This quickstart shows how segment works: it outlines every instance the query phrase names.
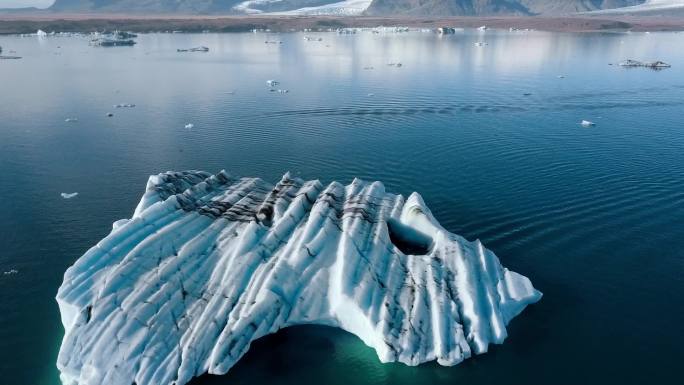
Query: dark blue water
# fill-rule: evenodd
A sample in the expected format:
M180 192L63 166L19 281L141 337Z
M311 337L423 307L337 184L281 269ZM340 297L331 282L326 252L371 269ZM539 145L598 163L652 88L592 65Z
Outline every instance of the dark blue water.
M545 297L512 322L507 343L451 369L429 364L411 368L398 364L380 364L373 352L354 336L324 327L297 327L259 341L227 376L200 378L195 384L608 384L679 383L684 338L684 34L562 34L487 31L461 33L443 38L427 33L338 36L322 33L323 42L306 42L302 34L142 35L134 48L89 48L86 39L0 37L0 46L24 59L0 61L0 271L19 270L17 275L0 275L0 382L15 385L57 384L56 356L63 331L54 297L66 268L110 231L112 221L130 216L150 174L168 170L199 169L214 172L224 168L235 174L276 181L287 170L303 177L348 182L354 177L383 180L390 191L407 194L418 190L445 227L470 239L479 238L510 268L528 276ZM628 69L608 65L626 59L668 61L673 67L663 71ZM177 47L210 46L210 53L176 53ZM289 93L268 92L267 79L276 79ZM63 200L60 192L80 192L76 198ZM580 127L582 118L596 122L596 127ZM118 103L136 103L136 108L113 108ZM267 40L282 40L284 44L263 44Z

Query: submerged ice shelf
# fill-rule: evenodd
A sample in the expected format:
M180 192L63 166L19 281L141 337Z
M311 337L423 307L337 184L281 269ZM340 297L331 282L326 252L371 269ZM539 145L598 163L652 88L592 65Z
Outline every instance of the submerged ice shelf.
M399 361L412 366L436 359L440 365L454 365L474 354L486 352L489 344L504 342L507 323L528 305L542 298L526 277L502 267L496 256L478 241L471 242L442 228L416 192L408 198L386 192L382 183L357 180L346 186L336 182L324 185L317 181L306 181L286 175L274 186L258 178L238 178L223 172L213 175L201 171L169 172L150 177L147 188L131 219L116 221L111 233L68 268L57 296L65 332L57 363L64 385L184 384L203 373L224 374L246 353L252 341L291 325L318 324L338 327L352 333L376 351L381 362Z

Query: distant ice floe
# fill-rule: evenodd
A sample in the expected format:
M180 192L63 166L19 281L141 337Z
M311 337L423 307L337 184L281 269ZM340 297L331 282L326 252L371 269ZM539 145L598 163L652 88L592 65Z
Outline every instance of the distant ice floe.
M198 46L200 47L196 47L185 49L177 49L177 52L209 52L209 48L205 46Z
M5 271L4 270L3 275L15 275L19 273L19 271L15 269L10 269L12 270Z
M579 123L584 127L591 127L597 125L594 122L586 120L583 120Z
M79 193L78 192L75 192L71 193L62 193L60 194L62 198L66 199L70 199L75 197L78 196Z
M194 128L194 124L190 123L185 124L185 129L190 129Z
M490 344L501 344L507 336L506 325L528 305L538 301L542 296L526 277L502 267L497 257L478 240L471 242L442 228L417 192L407 197L386 192L383 183L355 180L349 185L302 180L286 174L275 186L258 178L241 178L222 172L214 175L199 171L165 173L149 177L146 189L130 220L116 221L110 234L83 255L66 272L57 297L65 332L57 362L64 385L185 384L204 373L225 374L247 351L254 340L292 325L319 324L337 327L354 334L375 350L381 362L398 362L413 365L435 360L442 365L454 365L474 355L486 352Z
M644 67L654 69L661 69L670 68L671 65L662 61L644 62L639 61L630 59L628 59L618 63L619 66L626 67Z

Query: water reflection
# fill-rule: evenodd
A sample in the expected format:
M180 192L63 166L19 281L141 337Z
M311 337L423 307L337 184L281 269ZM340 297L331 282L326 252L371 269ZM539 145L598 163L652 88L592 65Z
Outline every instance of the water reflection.
M287 170L308 179L349 181L354 177L383 181L388 190L404 194L419 191L445 228L471 239L479 238L499 255L505 265L530 277L545 294L544 300L512 323L508 343L453 369L430 364L415 368L378 362L374 352L349 334L311 327L284 332L259 344L228 376L216 379L217 383L328 383L379 384L445 383L675 383L678 335L683 308L671 306L672 293L681 292L682 207L682 105L684 101L684 42L679 34L584 34L529 32L466 31L443 37L429 33L336 35L331 33L313 34L323 41L306 41L303 34L153 34L140 36L137 46L107 49L88 46L87 39L50 37L43 39L0 36L0 45L24 59L0 62L0 188L5 205L0 206L0 265L20 272L10 280L0 280L0 371L9 384L56 384L55 356L61 329L54 296L67 266L110 231L112 221L131 215L149 175L167 170L202 169L213 172L226 168L232 173L275 181ZM626 59L667 61L674 66L664 71L632 70L607 65ZM290 93L268 92L267 79L277 79ZM177 53L176 48L208 45L208 53ZM66 202L58 194L78 190L79 196ZM593 129L579 126L582 118L598 123ZM118 103L135 103L135 108L113 109ZM78 117L78 122L64 123L66 117ZM270 39L284 41L277 45L263 43Z

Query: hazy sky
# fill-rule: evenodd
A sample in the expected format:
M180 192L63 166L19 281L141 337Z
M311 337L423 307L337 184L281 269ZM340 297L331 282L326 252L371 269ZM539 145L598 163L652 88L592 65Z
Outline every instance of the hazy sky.
M30 7L39 7L43 8L47 7L52 4L55 0L0 0L0 8L7 8Z

